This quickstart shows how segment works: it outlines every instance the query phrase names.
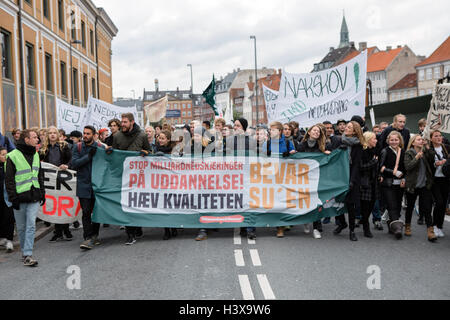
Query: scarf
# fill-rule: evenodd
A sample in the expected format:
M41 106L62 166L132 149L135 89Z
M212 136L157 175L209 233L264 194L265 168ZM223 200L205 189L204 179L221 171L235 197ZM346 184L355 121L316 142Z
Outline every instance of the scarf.
M351 154L352 150L352 147L357 145L360 144L360 140L356 137L348 137L344 135L342 137L342 141L343 145L347 146L350 165L352 164Z

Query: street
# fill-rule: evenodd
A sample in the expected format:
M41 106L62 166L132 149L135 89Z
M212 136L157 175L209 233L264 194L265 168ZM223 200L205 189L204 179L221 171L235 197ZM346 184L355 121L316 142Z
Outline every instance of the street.
M37 268L25 268L20 261L21 255L18 250L9 255L0 250L0 299L61 299L65 300L84 299L221 300L272 300L335 299L339 300L356 299L450 299L450 277L448 269L450 258L450 232L448 217L443 231L448 235L434 244L426 241L426 227L417 225L413 218L413 237L397 241L385 231L373 231L375 239L363 238L362 228L357 229L358 242L349 242L348 229L338 236L333 235L334 223L324 225L323 239L318 240L304 233L302 226L295 226L282 240L275 237L276 232L274 228L257 229L257 238L254 242L239 236L239 230L227 229L210 232L208 240L201 242L194 241L197 230L180 230L178 237L167 241L162 241L163 229L144 229L144 237L131 247L124 245L126 238L125 233L116 226L100 230L101 245L88 252L80 251L82 230L73 231L75 241L50 243L51 233L35 244L34 256L40 261ZM80 272L78 286L69 283L73 276L73 266ZM373 282L374 269L379 271L379 278Z

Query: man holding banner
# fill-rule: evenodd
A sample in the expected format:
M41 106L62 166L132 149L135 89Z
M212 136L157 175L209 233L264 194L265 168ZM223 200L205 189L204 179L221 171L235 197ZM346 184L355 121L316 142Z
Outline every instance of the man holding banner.
M80 246L81 249L90 250L96 245L100 244L98 239L100 224L92 222L91 217L95 203L95 196L92 187L91 177L92 175L92 160L97 150L97 147L103 148L102 144L97 146L94 142L94 136L96 132L95 128L91 126L85 126L83 133L83 142L74 145L72 152L72 168L77 170L77 197L79 198L82 211L82 219L84 231L84 241Z

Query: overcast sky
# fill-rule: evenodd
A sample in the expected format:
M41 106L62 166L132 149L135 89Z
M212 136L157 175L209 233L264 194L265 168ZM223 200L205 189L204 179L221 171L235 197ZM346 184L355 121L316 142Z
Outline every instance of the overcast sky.
M314 64L322 59L331 47L338 47L342 17L344 9L350 35L350 41L354 41L357 47L359 42L368 42L368 46L377 46L385 51L386 46L408 45L417 55L429 56L450 34L450 1L444 0L425 1L421 0L396 1L390 0L303 1L293 0L169 0L159 1L137 0L93 0L96 5L105 9L120 31L113 41L113 97L133 97L131 90L135 90L137 98L142 96L143 89L154 90L154 79L159 79L160 90L179 89L190 89L190 71L186 64L193 64L194 93L201 93L211 81L213 72L217 79L238 68L254 69L254 47L249 35L256 35L257 41L258 67L283 68L292 73L310 72Z

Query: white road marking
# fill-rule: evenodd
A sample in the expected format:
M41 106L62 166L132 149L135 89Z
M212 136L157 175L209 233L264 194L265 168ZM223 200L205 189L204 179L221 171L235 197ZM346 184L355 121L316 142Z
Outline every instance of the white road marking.
M257 249L250 249L250 253L252 261L254 266L259 267L257 266L262 266L261 260L260 259L259 254Z
M257 277L265 299L268 300L275 300L276 298L273 292L266 275L264 274L258 274Z
M238 250L234 250L234 254L236 263L236 266L240 267L244 267L245 265L245 263L242 250L236 249Z
M234 244L237 245L241 245L242 243L240 234L240 230L239 228L235 228L234 231Z
M253 239L248 239L248 244L251 245L255 245L256 244L256 240L255 239L251 240Z
M239 275L239 281L244 301L245 300L253 300L255 299L251 288L249 279L248 275Z

